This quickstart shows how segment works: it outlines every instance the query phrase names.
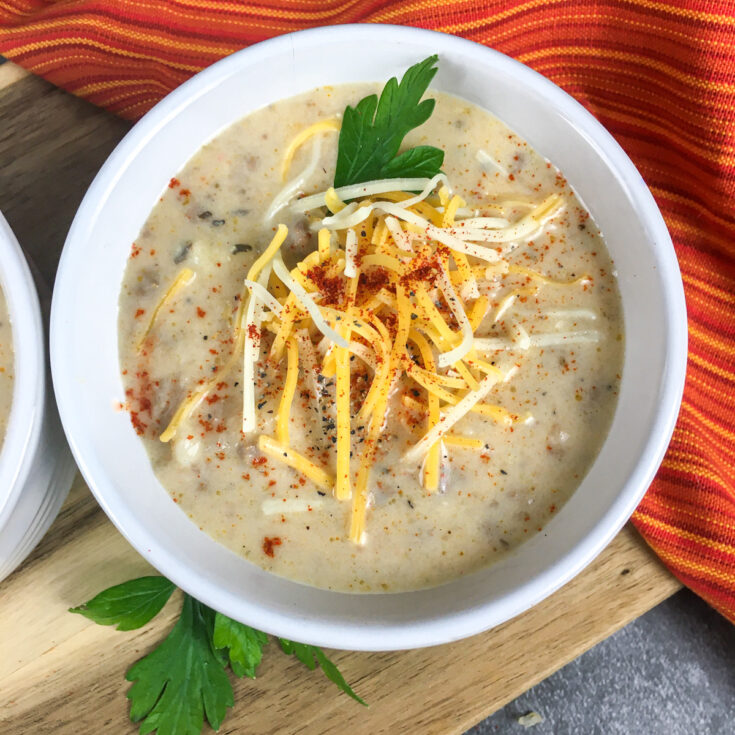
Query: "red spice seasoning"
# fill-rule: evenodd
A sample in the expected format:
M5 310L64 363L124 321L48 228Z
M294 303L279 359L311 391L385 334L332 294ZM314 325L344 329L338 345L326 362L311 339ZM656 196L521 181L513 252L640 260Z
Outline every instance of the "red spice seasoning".
M307 272L307 277L315 283L318 289L322 293L324 303L335 305L342 304L345 293L345 280L339 275L333 276L329 276L329 266L325 264L321 264L311 267Z
M135 317L136 319L145 314L145 310L140 308L136 310Z
M199 318L203 318L206 314L206 311L205 311L199 307L197 307L197 315Z
M180 181L176 178L175 177L170 179L168 186L169 188L173 189L180 186Z
M130 411L131 422L135 430L138 435L144 435L147 425L140 420L138 411Z
M264 553L268 556L272 558L274 557L274 546L279 546L283 543L280 537L264 537L262 548Z

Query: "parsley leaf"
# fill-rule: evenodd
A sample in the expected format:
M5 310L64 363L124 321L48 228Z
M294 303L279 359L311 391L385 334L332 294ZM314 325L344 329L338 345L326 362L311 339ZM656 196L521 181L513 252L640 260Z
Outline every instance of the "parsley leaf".
M323 652L320 648L313 646L279 638L279 642L282 649L286 654L293 655L311 670L315 669L318 664L327 678L331 681L340 689L362 705L368 706L365 701L356 694L346 681L336 666Z
M126 695L131 701L130 720L141 723L140 734L146 735L155 731L160 735L200 735L205 718L216 731L234 702L232 687L226 669L228 663L236 677L254 677L268 639L266 634L216 612L185 593L179 620L162 643L128 670L126 680L134 682ZM160 611L176 587L164 577L141 577L107 589L86 603L70 610L103 625L118 624L119 631L140 628ZM319 665L330 680L361 704L366 704L352 690L333 663L316 647L280 639L281 648L287 653L292 653L312 671Z
M102 625L117 625L117 630L126 631L140 628L157 615L166 603L176 587L167 579L159 576L148 576L136 579L108 588L80 606L68 609L70 612L80 614Z
M349 106L345 109L339 140L334 186L338 187L383 178L414 177L431 177L438 173L443 162L444 152L432 146L419 146L397 154L404 137L408 132L422 124L431 116L435 105L435 100L421 100L436 72L437 55L433 55L408 69L399 83L395 77L388 81L380 96L371 95L361 100L354 108Z
M213 646L214 611L185 594L180 618L163 643L132 666L125 678L135 682L126 695L131 701L130 719L134 722L142 721L140 731L141 735L157 731L158 735L199 735L202 731L204 714L214 730L219 728L229 707L234 703L232 686L222 663Z
M234 620L217 612L214 620L213 643L216 649L226 649L226 654L233 672L237 676L255 678L257 668L261 661L263 647L269 642L266 634Z

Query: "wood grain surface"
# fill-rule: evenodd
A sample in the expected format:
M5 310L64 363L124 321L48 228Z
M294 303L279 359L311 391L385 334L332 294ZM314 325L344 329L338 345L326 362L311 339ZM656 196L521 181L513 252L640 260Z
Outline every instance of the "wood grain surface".
M270 645L257 679L234 683L236 704L221 729L221 733L352 733L438 733L460 733L679 589L679 585L630 527L626 527L593 564L566 586L532 610L491 631L457 643L429 649L387 653L333 652L333 659L370 707L366 710L339 692L318 672L311 672ZM125 670L165 635L175 617L180 600L176 595L155 621L141 631L120 633L66 612L105 587L152 570L114 529L79 476L59 517L28 561L0 585L0 728L3 735L135 733L127 718ZM46 278L52 280L62 243L78 203L100 165L129 125L28 75L9 63L0 67L0 208Z

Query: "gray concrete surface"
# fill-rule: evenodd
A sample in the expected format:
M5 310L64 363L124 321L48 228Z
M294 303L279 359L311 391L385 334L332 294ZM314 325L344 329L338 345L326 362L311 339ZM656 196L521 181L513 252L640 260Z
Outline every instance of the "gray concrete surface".
M466 735L735 735L735 628L688 590L684 590L595 647L469 731ZM530 727L519 724L518 718L532 711L537 712L545 721Z

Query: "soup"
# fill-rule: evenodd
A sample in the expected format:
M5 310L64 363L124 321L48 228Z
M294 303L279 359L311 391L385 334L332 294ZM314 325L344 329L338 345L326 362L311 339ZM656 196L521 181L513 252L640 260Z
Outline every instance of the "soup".
M4 441L12 403L14 385L14 357L11 325L7 305L4 295L0 290L0 446Z
M120 295L119 347L127 410L162 485L193 522L219 542L266 570L313 586L348 592L393 592L433 586L489 565L540 531L573 493L596 457L611 422L617 398L624 342L615 272L598 229L562 174L501 122L477 106L439 92L431 119L407 135L404 145L439 145L445 153L441 174L429 180L408 179L404 186L332 191L340 114L380 86L360 84L320 88L253 112L207 143L170 182L133 244Z

